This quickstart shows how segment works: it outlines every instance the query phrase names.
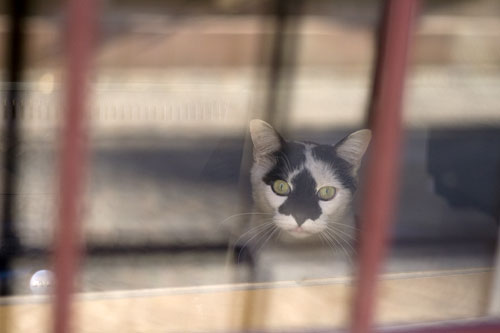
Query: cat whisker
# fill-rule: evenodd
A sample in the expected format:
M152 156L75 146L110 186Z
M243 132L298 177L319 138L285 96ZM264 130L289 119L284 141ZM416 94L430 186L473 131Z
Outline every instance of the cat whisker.
M341 241L340 241L341 240L344 241L351 249L354 253L354 248L348 243L350 242L346 242L340 235L329 232L332 230L326 229L325 231L325 235L331 237L342 249L350 263L352 264L351 254L344 246ZM340 240L339 240L336 236L339 236Z
M267 218L262 220L259 222L262 223L269 224L267 223L271 222L271 224L275 224L274 222L274 218Z
M259 247L258 251L259 251L264 248L264 246L272 237L278 230L279 232L279 228L275 226L273 230L271 231L269 235L266 239Z
M356 249L352 246L351 242L343 237L342 234L338 233L338 231L332 230L329 231L331 232L333 237L337 238L338 237L339 244L344 248L345 247L341 244L343 243L347 246L349 251L345 251L347 252L349 256L353 255L356 253ZM344 234L348 236L350 235Z
M256 226L251 228L238 237L238 238L235 242L235 244L239 242L238 241L248 234L254 232L255 232L265 227L268 227L272 225L272 222L265 222L267 223L260 224Z
M323 235L328 242L332 245L332 250L336 251L334 249L340 245L337 239L330 234L326 229L323 233Z
M264 234L272 228L272 226L268 225L267 225L257 230L253 229L252 231L256 232L252 236L247 239L239 249L238 261L238 263L241 255L241 254L245 248L249 245L251 241L257 237L257 238ZM248 231L247 233L244 234L248 234ZM238 238L241 239L242 237ZM235 243L238 244L238 242Z
M323 234L321 233L319 233L318 236L319 236L321 241L324 245L328 245L328 244L325 239Z
M322 234L320 232L318 235L322 243L326 245L325 241Z
M330 221L328 221L328 224L333 224L349 228L357 231L361 229L360 228L342 223Z
M238 264L240 262L240 258L244 248L250 243L250 241L260 235L261 236L265 233L272 229L274 227L275 227L272 223L268 223L270 224L261 225L258 231L244 243L242 247L240 248L237 260ZM257 229L257 227L252 229L253 230ZM241 237L238 239L239 240Z
M331 239L327 238L328 237L324 234L318 234L322 237L321 238L332 251L332 254L335 255L335 247Z
M354 239L351 235L344 233L340 230L330 228L326 230L330 232L329 233L335 236L338 236L340 239L342 241L350 248L353 253L356 252L354 248L351 244L351 242L349 239L345 239L342 235L343 234L346 236L348 236L352 239L350 240L354 240Z
M344 231L339 229L332 226L327 226L327 229L333 231L335 233L339 233L344 235L350 239L350 240L354 241L356 240L355 236L352 235Z
M346 254L348 257L350 263L352 264L352 258L356 253L356 251L351 244L341 237L339 236L341 235L336 235L340 237L341 244L343 241L348 247L349 248L345 250Z
M350 264L353 264L352 257L355 253L355 249L344 239L339 235L334 235L332 234L331 236L338 240L339 244L342 248ZM350 248L347 249L341 244L344 243ZM339 239L335 236L337 236L341 239Z
M329 222L329 225L327 225L327 229L331 232L333 237L337 236L340 238L339 243L344 242L350 249L352 254L356 253L356 252L355 248L351 245L351 241L355 241L356 240L354 236L342 230L338 227L333 226L335 225L344 226L350 227L350 226L343 224L335 222ZM343 235L348 238L346 239L341 235ZM354 229L354 227L351 228Z

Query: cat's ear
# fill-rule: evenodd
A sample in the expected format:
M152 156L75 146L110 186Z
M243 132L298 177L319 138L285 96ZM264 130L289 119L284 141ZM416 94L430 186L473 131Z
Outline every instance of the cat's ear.
M335 150L338 156L350 163L353 167L353 173L356 174L360 166L363 156L367 149L371 139L371 131L367 129L363 129L355 132L349 135L343 139L335 145Z
M264 156L273 153L281 148L283 140L281 137L271 125L264 121L258 119L250 120L250 133L254 148L254 154L256 157L260 156Z

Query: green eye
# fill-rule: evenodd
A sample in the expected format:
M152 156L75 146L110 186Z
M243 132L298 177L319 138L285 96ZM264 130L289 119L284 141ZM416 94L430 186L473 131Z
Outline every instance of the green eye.
M336 188L332 186L324 186L319 189L317 193L318 196L320 200L327 201L333 199L336 193Z
M281 180L275 180L272 186L273 191L277 194L283 196L285 196L289 194L290 192L290 188L289 184L285 181Z

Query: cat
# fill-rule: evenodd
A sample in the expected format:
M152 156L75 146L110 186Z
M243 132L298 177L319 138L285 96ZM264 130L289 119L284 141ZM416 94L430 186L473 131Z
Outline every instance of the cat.
M253 197L256 211L269 216L268 222L269 232L282 231L297 238L305 238L313 235L317 235L332 239L339 233L339 226L354 225L352 203L358 184L358 172L364 155L371 139L371 131L366 129L354 132L333 145L301 141L286 141L271 125L261 120L255 119L250 122L250 134L253 145L253 164L250 171Z

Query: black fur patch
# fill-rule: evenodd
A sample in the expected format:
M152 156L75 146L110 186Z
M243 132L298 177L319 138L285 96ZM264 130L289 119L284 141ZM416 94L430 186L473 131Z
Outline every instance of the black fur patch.
M322 211L319 205L319 200L316 194L316 188L317 184L310 172L305 168L292 179L293 190L289 195L285 201L279 208L279 213L286 215L292 215L300 227L307 219L316 220L321 215Z
M281 149L272 154L276 159L276 164L268 173L263 179L266 184L271 185L275 180L280 179L286 179L291 171L295 169L299 169L305 162L305 147L300 144L292 142L287 142L283 141Z
M334 147L327 145L318 145L312 149L313 157L326 163L332 166L332 168L335 172L335 173L339 178L343 185L347 188L353 193L356 191L357 184L355 179L352 175L352 171L353 167L350 163L346 161L337 155Z

